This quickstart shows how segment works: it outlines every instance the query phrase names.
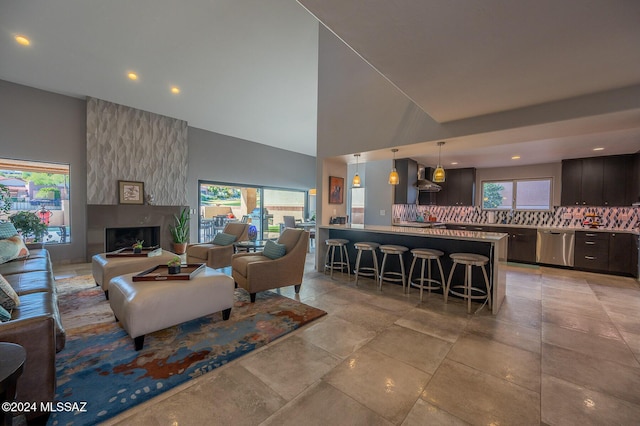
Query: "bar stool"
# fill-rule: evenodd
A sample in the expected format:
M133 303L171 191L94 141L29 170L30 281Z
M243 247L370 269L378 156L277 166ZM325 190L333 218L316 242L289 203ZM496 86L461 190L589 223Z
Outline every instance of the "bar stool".
M445 305L447 302L448 293L459 296L467 300L467 312L471 314L471 299L484 299L490 308L491 306L491 285L487 275L485 266L489 260L487 256L471 253L453 253L449 256L453 260L453 264L448 279L444 295ZM485 282L485 289L472 286L472 266L481 267ZM463 285L459 285L451 286L451 282L455 269L458 264L465 265L465 280ZM477 312L484 307L484 303L475 311ZM460 289L464 292L455 291L452 289ZM474 291L481 294L477 295L473 295Z
M403 290L403 294L405 291L405 271L403 257L404 252L408 251L407 247L396 245L379 245L379 250L384 254L382 264L380 271L379 290L381 290L383 281L396 282L402 282ZM393 271L385 271L386 261L388 255L398 255L400 263L401 272Z
M330 277L333 278L333 271L337 269L344 273L345 267L350 278L350 266L348 254L346 246L349 242L347 239L328 239L324 241L328 247L325 258L324 273L328 268L330 271ZM335 250L337 246L340 257L340 261L335 261Z
M422 303L423 297L423 290L427 289L429 295L432 290L437 290L443 288L445 285L444 275L440 259L444 254L443 252L435 249L417 248L411 250L413 257L408 279L407 294L412 286L416 287L420 289L420 300ZM435 260L440 272L440 280L432 279L431 266L432 260ZM421 259L421 274L414 283L413 279L413 272L417 259ZM425 263L428 263L428 274L425 278Z
M376 282L379 276L379 271L376 251L380 244L372 242L358 242L353 245L357 251L354 273L355 273L355 284L357 287L359 275L366 277L375 278ZM362 254L365 251L370 252L372 256L373 260L373 267L361 267L360 265Z

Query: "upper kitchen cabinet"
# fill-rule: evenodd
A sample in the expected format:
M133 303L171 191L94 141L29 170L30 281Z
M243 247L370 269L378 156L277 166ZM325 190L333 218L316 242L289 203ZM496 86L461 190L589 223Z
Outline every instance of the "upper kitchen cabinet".
M417 199L418 192L415 186L417 179L417 173L418 171L417 162L411 159L405 158L407 159L399 159L395 160L395 167L398 173L400 179L399 184L394 186L394 204L415 204Z
M618 156L598 157L566 160L562 160L562 181L561 204L565 206L619 206L630 205L632 201L632 189L633 155L620 155Z
M446 178L445 182L438 184L443 188L436 195L437 205L458 206L470 206L474 205L476 168L462 168L460 169L452 169L446 170Z

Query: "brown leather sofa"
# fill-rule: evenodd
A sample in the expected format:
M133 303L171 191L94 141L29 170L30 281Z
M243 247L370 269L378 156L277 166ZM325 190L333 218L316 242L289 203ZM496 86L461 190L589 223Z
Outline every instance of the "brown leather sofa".
M234 253L234 248L233 244L224 246L214 244L211 242L207 243L195 244L187 247L186 255L187 263L206 263L206 265L214 269L226 267L231 265L231 259ZM248 239L249 224L234 222L227 224L223 230L224 233L236 236L235 242Z
M309 239L309 233L301 229L285 228L277 242L286 246L286 255L276 259L271 259L261 253L239 253L232 256L232 276L238 286L243 288L250 293L251 302L255 302L257 292L293 285L298 294L303 277Z
M0 273L9 283L20 297L20 305L13 310L11 320L0 324L0 341L15 343L24 347L27 355L22 375L18 379L16 393L17 401L35 403L39 410L40 402L54 401L56 381L55 360L56 353L65 347L65 332L62 326L57 302L56 287L48 251L42 248L42 245L29 245L30 255L25 259L14 260L0 265ZM36 411L24 414L30 421L37 417L49 414Z

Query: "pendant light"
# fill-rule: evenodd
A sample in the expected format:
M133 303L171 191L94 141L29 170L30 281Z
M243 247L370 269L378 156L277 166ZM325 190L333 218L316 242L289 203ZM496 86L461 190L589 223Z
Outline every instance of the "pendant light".
M436 183L441 183L445 182L445 171L441 165L441 147L446 143L443 141L437 143L439 147L439 155L438 164L433 174L432 181Z
M356 158L356 172L353 178L352 182L352 186L355 188L359 188L361 185L361 180L358 171L358 164L359 156L362 154L354 154L354 155Z
M393 154L393 166L391 171L389 175L389 178L388 183L392 185L398 185L399 183L399 176L396 169L395 164L395 153L399 150L395 148L391 150Z

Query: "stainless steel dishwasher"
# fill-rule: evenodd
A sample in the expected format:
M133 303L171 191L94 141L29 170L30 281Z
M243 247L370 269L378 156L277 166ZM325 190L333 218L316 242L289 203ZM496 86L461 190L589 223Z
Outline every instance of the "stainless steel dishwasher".
M574 255L575 231L571 230L537 229L536 260L537 263L564 266L574 266Z

